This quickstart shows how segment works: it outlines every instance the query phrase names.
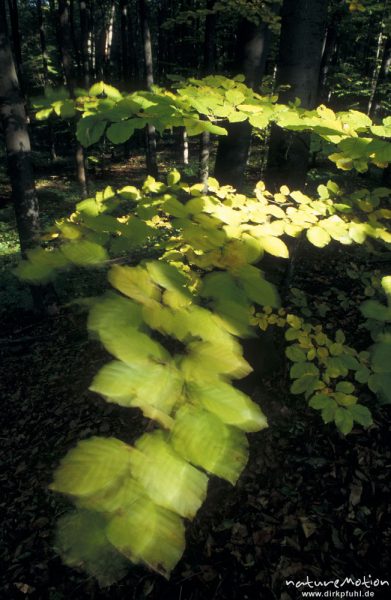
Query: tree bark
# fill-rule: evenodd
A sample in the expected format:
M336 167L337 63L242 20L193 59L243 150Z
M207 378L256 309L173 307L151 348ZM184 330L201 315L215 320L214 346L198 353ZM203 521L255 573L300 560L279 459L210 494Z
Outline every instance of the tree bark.
M76 61L77 67L78 78L80 78L81 70L80 51L76 36L75 27L74 0L69 0L69 12L70 34L72 45L73 53L75 57Z
M17 72L20 76L22 73L22 59L21 40L20 36L19 15L18 9L17 0L8 0L9 13L11 26L13 51L17 68Z
M301 101L301 106L308 109L314 108L317 101L319 77L323 43L327 19L328 0L284 0L282 11L281 33L277 77L277 85L290 85L289 89L282 91L279 97L280 102L285 103L292 102L298 97ZM266 182L270 189L278 189L280 185L285 184L294 189L304 185L308 168L310 137L307 133L292 133L284 131L277 127L273 127L270 142L268 165L266 173Z
M74 97L75 80L74 73L71 49L72 45L70 22L69 17L70 13L69 8L69 0L59 0L59 40L64 76L64 80L71 96ZM75 158L77 179L81 190L82 196L87 198L88 190L85 166L84 149L76 140Z
M114 0L112 0L110 8L109 19L105 33L105 40L104 63L104 72L105 76L110 76L110 69L111 55L113 39L114 26L115 12L115 4Z
M205 23L204 52L203 57L203 75L209 75L214 73L216 69L216 48L215 44L216 30L216 13L206 14ZM210 132L204 131L200 136L199 159L199 179L201 183L203 183L206 190L209 173L210 151ZM208 0L206 7L209 10L214 10L215 0Z
M327 103L330 97L330 93L328 81L330 75L330 71L335 64L337 54L339 39L339 30L338 26L342 17L344 6L337 8L332 15L326 30L321 60L318 91L318 104Z
M42 8L42 4L41 0L37 0L37 10L39 31L40 37L40 41L42 60L43 73L44 85L47 86L48 76L48 61L46 39L44 25Z
M382 57L380 69L374 87L372 101L370 104L370 111L369 113L372 118L378 118L386 116L385 111L382 111L381 103L382 97L382 86L390 82L391 76L391 37L388 37L385 42Z
M121 40L121 77L123 82L126 83L129 75L129 55L128 51L129 47L128 24L128 0L120 0L120 18Z
M89 11L89 5L86 0L79 0L80 29L81 31L81 57L83 76L83 85L88 89L90 85L90 72L89 49Z
M153 57L151 36L149 22L148 0L139 0L139 13L143 44L144 65L146 86L148 90L151 90L154 82L153 71ZM156 151L156 131L153 125L148 124L145 129L146 149L146 164L148 174L154 177L158 177L158 171Z
M243 186L244 175L250 148L252 127L247 121L236 123L227 123L228 136L220 138L217 152L214 175L222 184L229 184L239 189ZM236 54L237 60L236 68L245 74L245 84L254 89L258 87L263 76L270 43L270 31L268 25L263 23L258 26L244 19L241 24L238 36L238 46Z
M40 41L42 60L43 73L43 77L44 87L48 86L48 61L46 39L43 16L42 4L41 0L37 0L37 10L38 22L40 37ZM51 160L54 161L57 159L57 155L53 130L52 123L49 117L48 124L48 131L50 143L50 150Z
M24 103L20 88L7 30L5 0L0 0L0 122L3 130L6 148L8 171L11 183L12 197L21 249L21 254L25 259L27 250L39 244L40 229L39 216L39 205L35 185L31 156L31 148ZM32 286L31 290L35 308L41 312L48 308L48 301L50 295L50 303L54 304L51 286Z

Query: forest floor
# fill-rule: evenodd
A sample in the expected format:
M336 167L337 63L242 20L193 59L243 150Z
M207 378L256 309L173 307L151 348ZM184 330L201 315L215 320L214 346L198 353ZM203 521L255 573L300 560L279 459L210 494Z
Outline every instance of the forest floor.
M315 412L307 409L301 397L289 397L286 367L265 375L253 394L269 418L269 429L250 435L251 457L247 467L235 488L216 479L211 481L208 499L187 531L187 549L169 582L141 567L132 567L127 577L111 588L99 589L96 583L85 575L63 565L53 549L53 534L56 519L68 509L68 502L47 489L60 458L81 439L96 435L115 435L130 443L142 433L148 423L136 412L108 404L87 390L93 376L108 357L101 347L87 337L84 311L77 307L64 307L60 314L39 321L30 313L28 292L8 271L17 258L14 225L9 204L0 210L4 220L0 242L1 265L0 312L4 320L0 336L1 460L0 482L3 493L0 504L3 521L0 540L2 564L0 580L0 598L42 600L134 600L293 600L303 596L285 581L342 580L346 577L390 579L391 508L389 503L391 483L387 478L391 455L389 444L390 407L377 408L369 398L375 423L366 431L358 427L346 438L332 426L325 426ZM45 221L69 213L77 194L67 175L58 174L37 182ZM334 252L315 265L299 264L296 276L302 286L315 296L317 288L330 289L336 287L336 266L343 257ZM68 281L59 281L63 299L98 293L105 283L77 273ZM361 332L356 328L355 311L336 299L335 318L343 320L350 333L349 343L362 345ZM121 186L121 167L102 176L96 186L114 177L116 187ZM373 588L375 600L390 598L390 588ZM345 285L345 292L355 304L354 291ZM131 183L140 176L134 163ZM129 168L122 175L129 184Z

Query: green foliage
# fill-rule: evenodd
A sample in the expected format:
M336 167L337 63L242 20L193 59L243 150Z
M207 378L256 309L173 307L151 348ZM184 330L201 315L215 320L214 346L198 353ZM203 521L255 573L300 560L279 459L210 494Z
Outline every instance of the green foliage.
M359 353L347 345L342 330L332 339L319 327L281 309L277 289L266 280L258 264L265 253L285 259L289 256L289 239L304 234L317 247L335 240L343 244L364 243L367 237L379 248L390 243L385 223L390 215L381 205L389 191L384 188L344 195L334 182L319 186L316 198L284 187L273 196L260 181L252 196L244 196L210 178L206 195L201 185L183 184L177 171L169 173L166 184L148 176L141 189L129 185L117 191L109 188L78 204L76 212L56 224L46 248L33 251L17 269L20 276L35 282L43 265L42 277L53 278L56 272L74 266L108 268L108 281L115 290L96 300L89 314L88 328L116 359L101 368L90 387L108 401L127 407L136 407L163 429L143 436L131 447L118 440L94 438L82 442L65 457L57 471L51 488L71 496L81 510L100 514L98 531L103 555L108 551L148 565L167 576L184 551L183 518L192 519L205 498L209 473L235 484L248 458L246 432L257 432L268 425L260 407L232 385L232 380L241 379L251 371L237 338L254 334L254 325L266 329L271 323L286 328L287 356L291 362L292 394L303 394L313 409L319 410L325 423L333 422L344 435L350 432L354 423L367 427L373 422L369 410L358 402L357 386L367 384L381 395L389 376L389 337L380 338L370 353ZM63 553L69 564L76 564L74 557L83 553L82 564L94 575L99 568L78 538L78 527ZM134 251L145 256L152 251L155 255L132 266L126 264ZM363 313L384 315L375 304L365 304ZM389 293L389 280L385 278L384 289Z
M336 113L323 105L311 111L300 108L297 104L288 106L276 103L277 97L260 95L243 83L243 75L230 79L217 74L200 79L191 78L178 82L174 91L165 90L156 86L152 92L139 91L126 95L103 82L95 83L88 92L84 89L76 99L71 100L66 92L61 89L58 93L48 90L44 98L36 99L33 104L37 111L37 119L44 119L54 112L60 118L69 119L78 113L77 136L80 143L88 147L98 142L104 134L114 144L125 143L135 131L151 123L159 132L181 126L185 127L189 136L194 136L206 131L219 135L226 135L226 129L218 124L224 121L235 122L248 120L255 130L263 130L272 122L290 131L310 131L322 139L335 145L336 150L329 157L339 169L366 172L370 163L382 168L391 162L390 143L383 138L389 137L390 116L384 119L382 125L375 125L368 116L361 112L353 110Z
M370 347L370 363L371 371L368 377L368 385L371 390L378 395L382 403L388 404L391 403L391 330L390 326L391 320L391 276L384 276L381 281L384 296L386 296L387 305L377 300L367 300L361 306L362 315L367 318L366 325L370 332L375 343Z
M391 192L387 188L363 189L346 194L332 180L319 186L314 196L282 186L278 193L270 194L261 181L248 197L209 178L207 194L203 184L187 185L174 170L165 183L148 176L141 189L129 185L117 191L110 187L77 204L75 213L55 225L44 248L30 253L17 269L19 276L31 282L54 278L57 271L78 267L107 269L112 291L96 301L89 314L88 329L116 359L99 370L90 387L110 402L139 409L162 429L144 435L131 447L118 440L94 438L82 442L62 460L51 487L72 497L80 511L74 518L81 520L63 552L70 565L80 562L94 575L99 570L82 539L85 519L99 517L96 523L97 548L143 563L168 576L184 550L183 518L192 519L205 498L209 473L235 483L247 462L247 432L261 431L267 424L260 407L231 383L248 375L252 369L244 358L238 338L254 335L254 326L265 329L270 325L285 327L293 395L303 394L312 408L320 411L324 423L333 422L344 435L350 432L355 422L366 427L373 421L369 410L358 401L359 386L365 384L382 396L389 378L389 331L379 334L370 352L359 353L345 343L343 331L337 331L333 339L319 326L281 308L278 291L265 277L259 264L265 254L288 260L290 239L302 236L319 249L334 241L344 245L369 243L374 250L389 246L391 239L386 225L391 213L384 205ZM247 120L256 128L265 128L272 121L292 131L308 130L338 147L331 159L341 168L363 171L372 163L382 168L390 159L389 143L384 138L389 124L386 119L378 130L362 112L350 111L337 114L323 106L314 111L276 104L276 98L262 97L244 85L240 76L232 80L217 75L178 83L176 92L159 89L125 95L101 82L76 98L47 96L40 109L50 109L60 116L71 114L70 105L81 115L78 124L78 139L85 147L98 141L104 133L114 143L121 143L148 122L160 130L184 125L191 136L206 130L219 135L226 132L218 123ZM367 317L381 316L382 324L388 320L389 307L379 307L374 299L362 307ZM384 289L389 293L389 280L385 279Z
M352 430L354 422L367 427L373 422L369 409L358 403L358 395L357 384L367 383L371 374L368 352L358 352L353 348L345 344L345 336L342 330L337 330L334 340L325 333L321 325L312 325L296 315L282 310L276 314L268 307L260 314L255 316L254 320L264 331L271 325L286 327L285 338L289 344L284 352L292 365L290 369L291 386L290 390L293 395L303 394L308 401L310 407L320 411L324 422L329 423L333 421L342 434L347 434Z

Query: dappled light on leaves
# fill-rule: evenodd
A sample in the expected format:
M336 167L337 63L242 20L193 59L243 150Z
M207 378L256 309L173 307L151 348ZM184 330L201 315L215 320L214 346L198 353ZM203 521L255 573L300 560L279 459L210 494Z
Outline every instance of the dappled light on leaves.
M389 281L384 281L387 305L374 298L361 305L374 342L367 354L350 347L339 329L334 339L320 327L281 307L280 293L262 272L262 259L291 259L292 239L301 238L318 249L335 242L345 246L370 243L374 250L388 247L391 240L387 224L391 214L385 204L391 190L381 187L344 192L333 180L318 186L316 192L289 189L285 184L274 195L259 181L252 194L242 194L210 177L206 185L185 183L176 169L168 173L165 183L149 175L139 189L131 184L115 191L111 186L78 203L75 212L52 228L44 249L32 250L16 269L18 276L32 283L53 279L58 271L79 267L105 269L113 290L92 303L87 328L116 360L106 363L95 376L89 388L111 403L139 409L161 429L146 433L131 446L113 438L85 440L67 454L56 471L52 488L73 498L80 512L65 518L75 521L75 539L67 539L60 521L59 547L68 565L82 565L96 577L106 553L114 553L119 561L112 578L102 570L101 579L110 581L122 573L122 556L135 563L141 562L168 577L184 551L184 519L193 519L205 499L210 474L235 484L248 461L247 433L261 431L268 423L260 407L232 383L250 374L253 368L244 357L240 338L256 336L256 330L277 326L285 329L292 396L303 396L325 423L334 423L341 433L348 434L356 423L367 428L373 423L369 409L358 401L356 385L366 384L384 402L390 402ZM48 96L35 103L40 120L53 113L65 119L78 113L77 138L85 146L91 146L105 136L114 144L122 144L148 123L160 131L183 126L190 137L206 132L225 136L227 123L249 122L259 132L273 123L290 131L307 131L335 146L329 158L341 170L367 171L370 166L383 167L391 161L388 118L376 126L368 116L354 110L336 113L323 105L312 111L276 103L276 97L260 96L241 81L217 76L178 82L170 92L161 88L126 95L101 81L72 100L63 90L60 97ZM83 543L76 537L87 527L91 527Z

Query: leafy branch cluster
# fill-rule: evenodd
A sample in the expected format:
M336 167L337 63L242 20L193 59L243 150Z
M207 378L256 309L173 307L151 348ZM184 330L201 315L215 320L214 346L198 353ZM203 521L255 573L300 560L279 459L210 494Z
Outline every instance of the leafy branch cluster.
M370 214L365 203L361 219L347 217L346 206L357 199L346 197L341 208L320 185L317 199L283 188L272 196L260 181L252 198L210 179L207 196L201 184L187 185L174 170L165 184L148 177L141 190L129 185L115 193L111 188L79 203L76 212L55 226L46 248L32 250L17 269L19 275L32 282L53 278L58 269L109 265L108 278L114 290L96 301L89 315L88 328L116 359L103 367L90 386L110 402L127 407L137 407L164 429L142 435L133 448L113 438L82 441L63 460L56 473L52 488L72 497L79 511L63 518L59 525L58 545L68 565L81 564L105 584L122 573L121 561L108 559L115 550L134 562L143 562L162 573L169 573L185 549L182 518L193 518L206 495L207 471L235 483L247 461L247 443L245 432L258 431L267 425L259 406L230 383L247 375L252 367L244 360L238 338L253 335L253 325L276 322L287 326L287 357L293 361L291 393L304 393L326 422L333 420L343 433L350 431L354 420L367 427L372 421L368 409L357 403L350 380L337 381L334 389L330 384L353 369L357 381L365 382L369 355L345 346L342 332L338 332L336 340L330 340L320 329L280 309L277 317L267 308L259 320L253 316L258 307L279 307L279 294L257 266L264 253L288 259L288 244L282 238L296 237L305 231L309 242L322 247L333 239L343 243L363 242L367 235L381 245L387 236L381 220L390 216L377 205L385 190L373 192L374 205ZM153 248L158 259L141 261L136 267L122 264L139 248ZM340 193L335 183L329 182L327 192Z
M391 149L387 138L391 137L391 117L386 117L381 125L375 125L369 117L363 113L353 110L336 113L323 105L311 111L300 108L299 103L288 105L278 104L276 96L261 96L243 83L244 76L238 75L234 80L218 75L197 79L192 78L177 83L177 90L171 91L156 87L151 93L140 91L125 95L115 88L102 82L93 85L89 90L79 89L75 90L77 97L72 100L66 90L46 90L45 96L35 100L33 104L38 111L36 115L38 119L46 119L53 113L64 119L69 119L79 116L77 127L77 136L80 143L87 147L97 142L105 135L114 144L123 143L133 136L135 129L142 129L146 124L153 125L160 134L174 127L185 127L189 136L194 136L206 131L218 135L226 135L225 120L231 123L247 121L257 130L263 130L272 122L289 131L310 131L335 145L336 151L328 157L341 169L365 172L371 163L383 169L391 160Z
M304 395L327 423L333 421L344 434L350 432L354 421L366 427L372 422L369 410L358 402L353 381L366 383L382 397L384 384L390 376L389 306L380 311L375 299L363 306L364 317L380 319L383 330L374 334L375 345L368 352L360 353L346 345L342 330L332 340L320 327L282 309L277 288L264 277L261 260L267 254L287 260L296 238L302 236L319 249L334 241L345 245L356 243L377 251L389 246L391 239L387 226L391 213L385 204L390 195L389 188L361 189L347 195L332 181L319 186L315 197L283 186L273 195L259 181L253 195L245 196L211 178L207 185L183 183L177 170L170 172L165 183L148 176L141 189L128 185L117 191L110 187L78 203L75 212L60 222L45 236L45 247L30 250L16 273L31 284L54 279L59 270L81 267L107 268L111 291L95 301L89 315L88 328L115 358L100 370L90 388L115 404L139 409L160 428L145 434L131 446L113 438L94 438L83 441L64 458L56 472L52 489L70 495L78 510L60 520L57 544L68 565L82 565L103 583L112 582L123 573L123 558L143 563L168 576L184 550L184 519L192 519L205 498L209 473L235 484L248 459L247 433L262 430L267 424L260 407L231 383L248 375L252 369L244 357L239 339L256 335L256 326L287 325L287 357L291 361L292 393ZM125 96L112 87L100 82L74 99L48 91L37 117L46 119L53 112L66 119L81 115L77 125L79 141L88 147L105 135L114 143L123 143L138 129L150 123L159 131L184 125L191 136L206 130L223 135L222 121L248 121L260 130L273 121L289 130L309 130L337 146L338 152L331 156L339 168L365 170L370 163L383 167L391 159L389 119L376 126L364 114L352 111L337 114L323 106L308 112L296 105L284 106L247 88L239 78L210 77L178 84L177 91L136 92Z

